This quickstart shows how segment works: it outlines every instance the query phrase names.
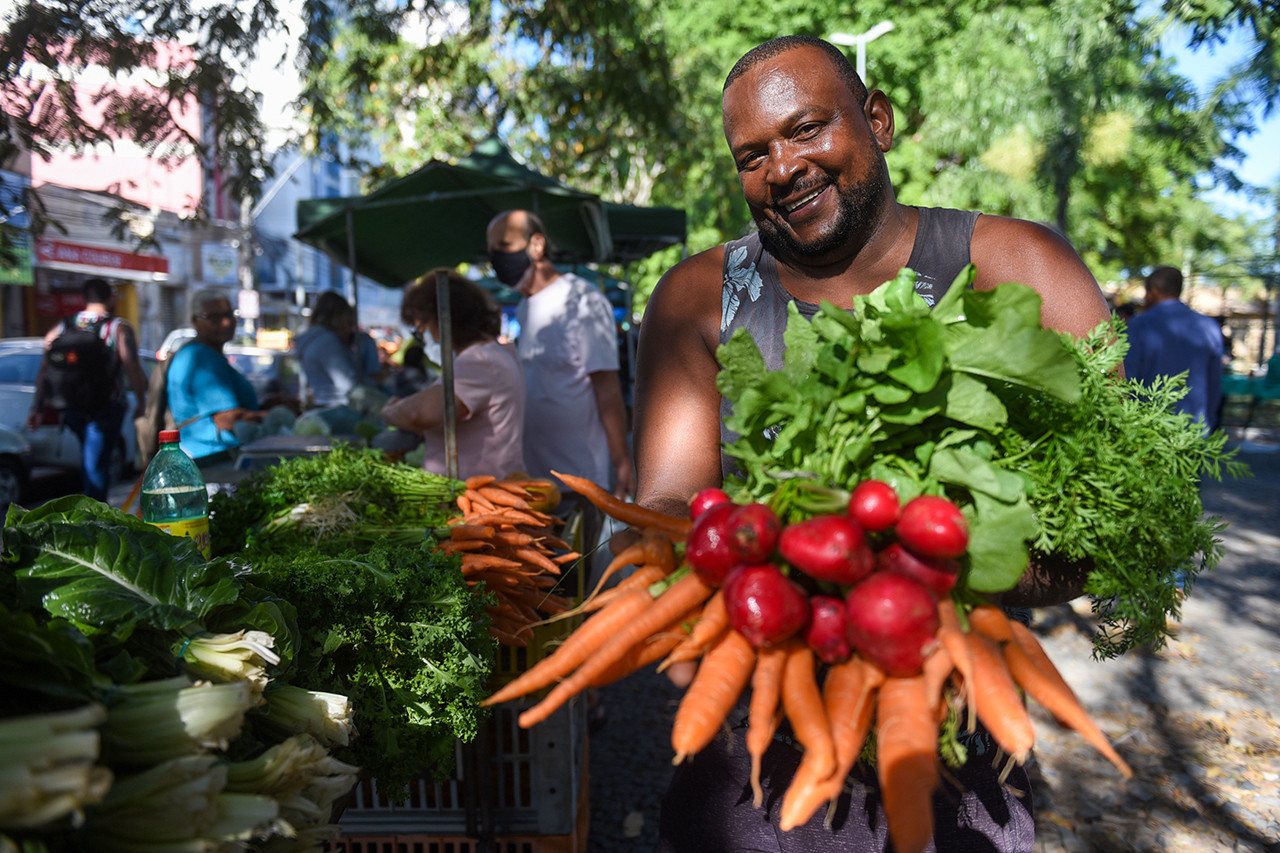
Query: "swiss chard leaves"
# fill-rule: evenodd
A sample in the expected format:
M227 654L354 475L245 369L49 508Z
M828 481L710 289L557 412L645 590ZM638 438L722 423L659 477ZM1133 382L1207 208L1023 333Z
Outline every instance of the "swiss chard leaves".
M51 616L63 618L88 635L105 633L124 640L140 624L164 631L179 631L197 622L214 607L236 601L239 588L229 568L221 562L207 563L193 540L171 536L127 514L79 495L54 500L30 511L11 508L7 518L4 539L4 559L15 567L19 594L28 604L40 604Z

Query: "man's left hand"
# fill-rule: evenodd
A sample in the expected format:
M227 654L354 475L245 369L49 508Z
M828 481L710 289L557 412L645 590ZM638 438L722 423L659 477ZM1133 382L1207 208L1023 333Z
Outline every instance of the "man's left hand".
M615 484L613 492L616 497L624 500L635 496L637 487L637 477L634 465L628 456L615 465Z

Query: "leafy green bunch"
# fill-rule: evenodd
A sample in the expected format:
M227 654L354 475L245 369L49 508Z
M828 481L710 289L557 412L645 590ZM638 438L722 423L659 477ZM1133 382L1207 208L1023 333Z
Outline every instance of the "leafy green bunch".
M970 542L960 593L993 593L1013 588L1027 568L1032 551L1093 563L1088 588L1105 619L1094 645L1099 654L1116 654L1139 643L1161 641L1166 613L1177 611L1172 579L1175 569L1209 568L1217 561L1216 521L1201 519L1198 485L1202 476L1218 476L1227 458L1222 437L1203 437L1197 424L1170 408L1185 391L1177 379L1147 389L1117 377L1126 344L1119 329L1106 323L1082 341L1040 327L1040 296L1024 285L1009 282L990 291L973 291L971 266L932 309L915 293L910 269L869 295L857 297L850 312L824 303L810 322L792 304L783 367L770 372L750 335L741 329L720 348L719 389L733 405L727 426L738 435L724 447L741 471L730 483L744 499L767 501L788 521L844 506L849 491L864 479L881 479L893 485L904 502L920 494L943 494L960 506L970 524ZM1159 478L1127 461L1139 458L1167 466Z
M455 741L472 741L485 714L479 703L487 694L496 648L487 631L486 598L468 589L455 558L427 547L380 542L367 547L336 541L317 548L287 551L247 550L238 557L251 563L254 582L297 608L302 636L292 681L315 690L347 694L351 698L359 735L340 756L357 764L393 797L412 777L424 773L445 779L453 767Z
M459 481L388 459L381 451L340 443L325 453L289 459L257 471L238 484L233 494L219 493L212 498L210 509L211 536L215 554L230 554L259 538L277 540L283 548L334 537L371 542L388 538L407 543L422 542L426 529L443 525L457 510L453 502L465 486Z

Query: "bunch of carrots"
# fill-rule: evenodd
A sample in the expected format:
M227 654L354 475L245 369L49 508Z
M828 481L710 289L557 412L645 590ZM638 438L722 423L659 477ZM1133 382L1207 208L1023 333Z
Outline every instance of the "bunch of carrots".
M825 803L834 803L853 767L871 739L890 836L898 853L923 851L933 836L931 798L940 783L939 727L953 709L985 726L1004 754L1005 771L1028 757L1034 742L1033 726L1021 693L1032 696L1062 724L1080 733L1128 778L1133 773L1091 719L1031 631L993 605L961 606L949 595L937 601L937 631L917 672L891 672L856 651L827 665L799 635L771 645L755 645L733 627L723 590L676 557L691 528L691 520L658 513L620 501L591 481L552 472L609 515L644 532L639 541L612 560L605 577L629 564L639 568L612 588L591 594L576 612L595 611L556 650L485 700L487 706L546 690L517 720L526 729L540 722L583 689L602 686L655 662L660 671L676 662L700 660L698 670L681 701L673 723L672 744L676 764L709 745L749 686L747 748L752 760L751 782L757 808L763 801L759 778L761 758L784 717L805 752L782 801L779 826L785 831L807 822Z
M568 597L555 592L563 567L581 556L555 532L565 522L544 510L550 503L547 492L556 492L550 481L529 479L502 479L484 474L466 479L466 488L456 499L460 514L447 522L447 526L439 531L437 550L460 556L462 572L471 588L481 584L498 599L488 612L491 618L490 634L505 645L526 646L533 636L533 627L549 616L568 612L574 605Z

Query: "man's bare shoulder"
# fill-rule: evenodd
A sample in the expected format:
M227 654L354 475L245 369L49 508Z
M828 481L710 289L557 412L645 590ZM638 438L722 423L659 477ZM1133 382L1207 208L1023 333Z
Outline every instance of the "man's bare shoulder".
M1107 305L1095 278L1068 240L1054 229L1040 223L1000 216L982 215L976 223L971 244L971 258L977 270L975 285L978 289L991 289L1005 282L1018 282L1034 288L1043 299L1042 318L1044 326L1082 336L1109 315Z
M687 320L694 320L713 310L718 318L723 282L723 246L717 246L694 255L678 263L665 273L655 287L649 304L664 317L673 318L682 316Z

